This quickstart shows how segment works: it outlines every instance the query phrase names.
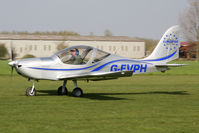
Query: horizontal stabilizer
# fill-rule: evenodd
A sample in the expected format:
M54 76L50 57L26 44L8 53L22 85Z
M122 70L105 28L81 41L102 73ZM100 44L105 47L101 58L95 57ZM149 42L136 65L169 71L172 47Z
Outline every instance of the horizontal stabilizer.
M188 64L157 64L154 66L159 67L175 67L186 66Z

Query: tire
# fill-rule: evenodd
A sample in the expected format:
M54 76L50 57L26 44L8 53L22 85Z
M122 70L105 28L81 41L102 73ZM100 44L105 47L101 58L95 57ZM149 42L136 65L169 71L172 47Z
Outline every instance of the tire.
M62 87L61 85L58 89L57 93L59 94L57 95L67 95L68 93L68 91L66 87L64 87L64 92L62 92Z
M26 96L36 96L36 90L35 87L32 93L31 94L32 87L28 87L26 90Z
M75 88L72 92L72 96L77 97L82 97L83 96L83 92L81 88Z

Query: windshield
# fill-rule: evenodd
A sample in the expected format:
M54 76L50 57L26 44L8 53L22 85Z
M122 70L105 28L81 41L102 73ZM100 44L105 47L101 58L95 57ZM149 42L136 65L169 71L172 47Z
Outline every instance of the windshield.
M95 57L93 63L100 61L109 56L110 54L106 52L102 51L98 49L97 49Z

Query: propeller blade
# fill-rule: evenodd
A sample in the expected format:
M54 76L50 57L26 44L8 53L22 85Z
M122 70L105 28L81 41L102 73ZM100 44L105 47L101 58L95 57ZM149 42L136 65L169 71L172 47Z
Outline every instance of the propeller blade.
M15 58L14 55L15 57L13 45L11 41L11 58L12 62Z
M11 45L10 43L11 47L11 52L10 50L11 54L11 59L12 61L7 64L10 66L11 66L11 76L13 76L14 67L16 66L16 61L14 61L15 59L15 55L13 45L11 40Z
M11 76L13 76L13 72L14 68L12 65L11 70Z
M11 59L13 62L14 58L14 52L12 48L11 49Z

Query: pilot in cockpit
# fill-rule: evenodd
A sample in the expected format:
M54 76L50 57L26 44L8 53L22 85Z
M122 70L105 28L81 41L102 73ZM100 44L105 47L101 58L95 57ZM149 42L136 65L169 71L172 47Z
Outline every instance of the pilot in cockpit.
M75 48L75 49L70 50L72 56L69 61L70 61L71 64L76 64L74 65L83 64L83 60L79 54L79 50Z

